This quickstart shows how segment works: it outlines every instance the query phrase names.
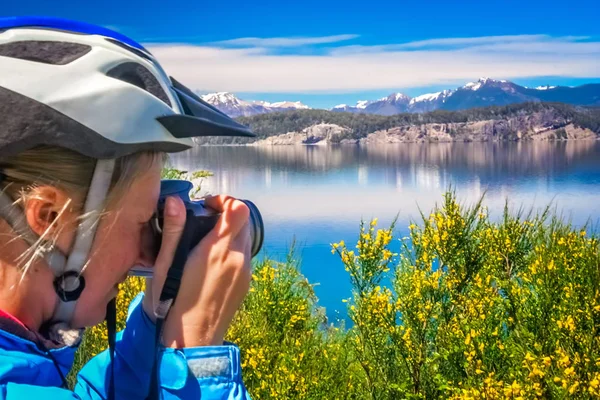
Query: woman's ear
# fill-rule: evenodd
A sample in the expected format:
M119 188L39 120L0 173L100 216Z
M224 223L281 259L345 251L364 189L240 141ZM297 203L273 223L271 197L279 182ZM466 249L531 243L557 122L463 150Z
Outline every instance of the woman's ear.
M25 216L28 224L32 231L39 236L43 235L47 238L55 237L55 234L62 231L65 226L74 222L74 216L72 204L72 199L62 190L52 186L46 185L34 188L27 196L24 205Z

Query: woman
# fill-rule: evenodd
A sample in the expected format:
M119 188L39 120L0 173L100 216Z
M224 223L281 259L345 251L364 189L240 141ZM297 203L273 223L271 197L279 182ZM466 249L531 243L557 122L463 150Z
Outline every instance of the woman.
M235 312L248 291L250 276L250 239L247 206L229 196L208 197L206 204L223 214L215 227L192 251L187 259L179 294L165 321L158 349L155 344L158 299L184 227L186 217L184 205L178 198L167 198L161 245L156 257L149 222L157 206L164 153L190 149L193 135L253 135L245 128L208 105L175 80L168 77L150 53L133 40L101 27L66 20L43 18L0 18L0 399L55 398L147 398L156 375L159 398L245 399L249 397L242 383L238 348L222 340ZM67 389L64 377L70 369L83 328L101 323L129 269L140 265L154 268L154 280L147 283L147 290L130 304L126 329L117 336L114 357L108 352L97 355L80 371L74 393ZM151 370L156 359L158 375Z

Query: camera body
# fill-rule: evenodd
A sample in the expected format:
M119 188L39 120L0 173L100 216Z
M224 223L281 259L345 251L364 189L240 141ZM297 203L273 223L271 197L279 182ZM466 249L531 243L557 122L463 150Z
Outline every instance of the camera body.
M162 240L162 229L164 218L164 211L166 199L170 196L175 196L179 197L183 200L186 210L187 217L186 224L191 224L192 236L190 243L190 250L198 244L214 227L219 219L221 214L212 209L205 206L204 200L200 200L194 201L190 199L189 194L193 187L191 182L184 180L162 180L160 195L157 207L157 212L150 222L154 237L154 251L156 256L159 252ZM264 236L264 227L262 217L257 207L251 202L247 200L241 200L249 209L250 213L249 221L252 244L251 247L251 253L252 257L256 256L262 247ZM152 274L152 268L135 267L131 270L130 275L150 277Z

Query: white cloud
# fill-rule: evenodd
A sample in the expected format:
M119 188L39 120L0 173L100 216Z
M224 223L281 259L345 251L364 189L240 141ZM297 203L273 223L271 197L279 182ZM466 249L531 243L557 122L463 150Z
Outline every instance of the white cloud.
M359 35L349 34L345 34L343 35L339 35L319 37L287 37L267 38L247 37L221 41L212 43L212 45L219 46L241 46L264 47L296 47L309 45L333 43L350 40L359 37Z
M562 41L563 40L573 41L586 39L589 37L577 36L571 36L555 38L548 35L506 35L504 36L489 36L481 37L459 38L446 38L415 41L398 45L399 48L422 48L440 46L462 46L477 45L492 44L515 43L544 42L558 40Z
M363 90L393 89L439 85L459 84L480 76L488 76L500 79L509 79L558 76L567 77L600 77L600 42L580 37L552 37L545 35L520 35L471 38L445 38L382 46L343 46L330 49L323 54L302 55L290 54L278 54L264 46L236 49L206 46L182 45L148 46L169 73L190 87L204 91L295 93L326 92L339 93ZM278 40L286 38L272 38Z

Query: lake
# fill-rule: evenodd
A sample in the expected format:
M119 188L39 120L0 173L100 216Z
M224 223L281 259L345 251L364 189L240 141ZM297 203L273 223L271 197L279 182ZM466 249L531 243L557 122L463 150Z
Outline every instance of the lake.
M332 255L330 244L342 240L352 244L357 239L360 221L378 217L380 227L387 227L394 217L398 215L396 238L406 236L410 222L419 219L419 208L427 214L450 186L455 189L460 202L473 205L485 192L485 203L492 216L500 216L506 200L512 208L541 209L550 204L576 225L583 225L589 220L596 224L600 216L600 141L569 141L563 142L398 144L359 146L201 146L173 156L171 162L175 168L188 170L207 169L215 174L202 183L202 192L221 193L252 200L262 212L266 231L262 256L284 260L291 245L295 240L297 256L301 259L301 270L311 283L317 284L315 291L330 320L346 317L345 305L341 300L350 296L349 279L337 255Z

